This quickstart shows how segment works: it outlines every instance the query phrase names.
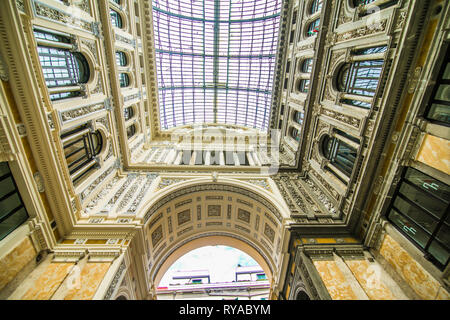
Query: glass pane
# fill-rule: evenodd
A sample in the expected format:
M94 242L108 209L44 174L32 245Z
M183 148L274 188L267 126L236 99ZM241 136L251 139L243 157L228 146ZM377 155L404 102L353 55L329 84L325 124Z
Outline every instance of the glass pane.
M444 224L445 225L442 225L437 234L436 237L440 242L449 248L450 248L450 228Z
M10 192L14 190L15 190L15 186L11 176L0 181L0 198L1 198Z
M445 203L438 200L427 193L410 185L406 183L402 183L400 189L400 193L406 196L410 200L421 207L426 209L440 218L445 211L447 206Z
M401 198L397 196L394 202L394 207L400 212L431 233L434 231L438 223L438 221L428 215L423 211Z
M12 195L5 199L0 202L0 219L4 218L5 216L9 214L15 209L20 206L22 206L22 203L18 193L16 193Z
M450 124L450 106L436 103L433 103L428 113L427 117L430 119L436 120L442 122L446 122L444 123Z
M408 168L405 177L406 179L422 189L438 197L447 203L450 198L450 187L444 183L437 180L419 171L412 168Z
M388 216L392 223L396 225L407 235L423 248L424 248L427 243L429 239L429 235L426 233L415 224L399 214L395 210L391 210Z
M450 63L447 63L445 70L443 74L443 77L441 78L446 79L450 79Z

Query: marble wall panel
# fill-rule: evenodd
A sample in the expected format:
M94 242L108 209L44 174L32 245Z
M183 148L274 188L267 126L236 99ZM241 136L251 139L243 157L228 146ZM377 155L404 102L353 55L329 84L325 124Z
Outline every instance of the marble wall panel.
M35 258L36 252L30 239L26 237L13 249L8 253L0 259L0 290L4 288L8 283L14 279L17 275L31 260Z
M393 267L396 271L409 285L422 299L431 300L437 299L439 297L449 297L448 293L442 287L439 282L435 279L407 252L389 235L385 235L380 249L380 253ZM440 289L445 292L439 293Z
M75 287L68 292L63 300L91 300L96 293L97 289L104 277L110 266L110 263L100 262L102 263L87 263L81 271L80 278L80 288Z
M417 161L424 163L430 166L447 174L450 174L450 141L432 135L426 134L416 158Z

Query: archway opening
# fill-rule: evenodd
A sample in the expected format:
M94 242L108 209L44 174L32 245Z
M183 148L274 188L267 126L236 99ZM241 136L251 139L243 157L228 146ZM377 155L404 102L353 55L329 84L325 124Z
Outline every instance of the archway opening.
M207 245L192 250L180 257L170 266L162 277L157 290L157 296L159 300L182 300L186 299L219 300L265 300L269 298L270 284L268 278L263 269L250 255L234 247L222 245Z

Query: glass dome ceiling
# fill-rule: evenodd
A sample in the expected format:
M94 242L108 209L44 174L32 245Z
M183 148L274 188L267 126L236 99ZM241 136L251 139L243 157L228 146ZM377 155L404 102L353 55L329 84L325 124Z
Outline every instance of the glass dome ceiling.
M240 125L265 131L268 129L271 103L273 76L275 65L281 5L281 0L153 0L153 16L160 111L160 122L162 130L189 124L214 123Z

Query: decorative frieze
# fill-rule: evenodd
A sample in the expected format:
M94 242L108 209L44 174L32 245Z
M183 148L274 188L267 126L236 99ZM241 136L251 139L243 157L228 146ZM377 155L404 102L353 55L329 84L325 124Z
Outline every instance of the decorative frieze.
M112 165L106 170L96 179L80 194L81 200L83 201L91 194L94 189L104 181L107 176L115 170L114 165Z
M251 213L243 209L239 208L238 209L237 219L238 219L247 223L250 223L250 219Z
M337 38L337 42L339 42L349 40L354 40L354 39L362 37L371 35L377 33L383 32L386 30L387 20L384 20L379 23L370 25L366 25L360 28L356 29L340 34L338 34Z
M156 179L157 175L155 174L149 174L145 183L142 187L137 196L134 200L130 207L128 208L127 213L134 214L141 203L144 196L147 192L154 180Z
M190 209L189 209L182 211L178 213L177 212L177 216L178 226L179 226L188 222L191 221L191 213Z

